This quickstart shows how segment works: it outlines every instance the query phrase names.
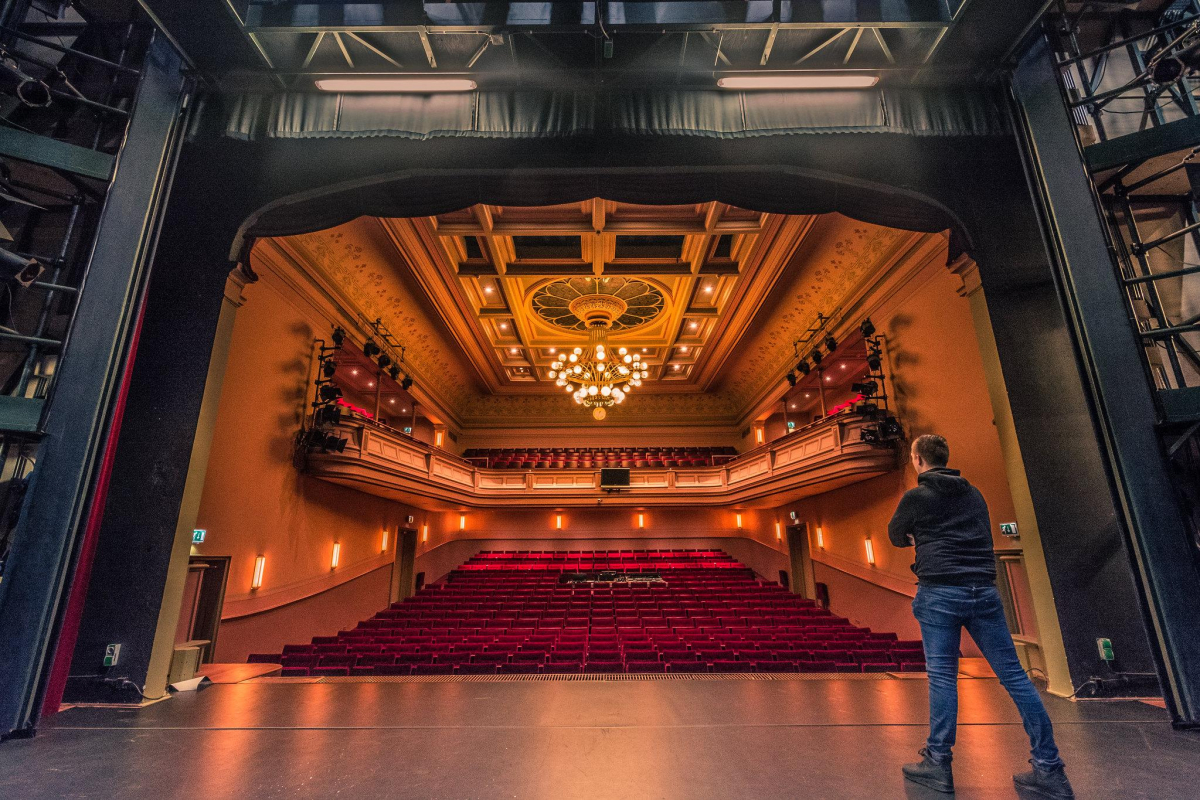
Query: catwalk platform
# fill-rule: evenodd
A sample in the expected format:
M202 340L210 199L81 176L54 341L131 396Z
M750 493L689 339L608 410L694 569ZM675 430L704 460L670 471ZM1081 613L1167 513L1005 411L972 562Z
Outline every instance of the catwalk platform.
M0 744L0 798L25 798L396 798L596 800L750 800L947 797L904 783L898 765L913 758L924 737L927 686L923 677L718 676L668 679L529 680L521 676L404 678L371 680L258 678L243 683L221 684L136 709L74 707L48 719L35 738ZM1173 731L1162 708L1138 701L1072 701L1046 697L1079 799L1196 798L1200 784L1200 734ZM994 678L961 680L961 723L955 765L958 799L1017 797L1009 776L1026 765L1027 745L1018 717Z

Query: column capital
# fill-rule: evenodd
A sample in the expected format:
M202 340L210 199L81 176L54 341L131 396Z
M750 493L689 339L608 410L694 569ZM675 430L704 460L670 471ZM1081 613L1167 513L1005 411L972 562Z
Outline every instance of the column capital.
M240 307L246 301L242 291L248 284L257 282L258 277L247 263L239 263L229 272L224 290L224 298L236 307Z
M961 283L957 290L958 294L963 297L969 297L980 291L982 287L977 263L966 254L962 254L953 261L947 264L947 269L960 279Z

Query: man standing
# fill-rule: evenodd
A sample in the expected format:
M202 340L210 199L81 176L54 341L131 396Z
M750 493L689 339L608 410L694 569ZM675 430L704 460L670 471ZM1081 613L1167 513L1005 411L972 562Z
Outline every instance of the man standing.
M902 766L906 779L943 792L953 792L951 761L957 723L957 677L961 630L966 628L1018 708L1032 747L1031 770L1014 776L1015 785L1050 799L1075 797L1053 738L1052 725L1041 699L1018 660L995 583L996 571L988 509L982 494L955 470L947 468L949 449L944 437L926 434L913 441L910 457L918 476L918 486L904 494L889 525L889 538L896 547L916 546L916 561L912 568L918 578L918 591L911 607L921 629L929 683L930 733L919 762Z

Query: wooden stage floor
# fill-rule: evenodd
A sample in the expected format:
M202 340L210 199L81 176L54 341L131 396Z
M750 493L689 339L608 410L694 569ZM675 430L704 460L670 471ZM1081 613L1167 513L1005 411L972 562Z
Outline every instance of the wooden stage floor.
M269 678L213 686L141 708L71 708L46 721L35 738L0 743L0 797L6 798L373 798L480 798L746 800L945 797L903 782L898 765L914 758L925 737L927 684L921 679L729 679L717 680L453 680L295 683ZM1080 799L1194 798L1200 795L1200 734L1173 731L1163 710L1138 701L1074 702L1047 696L1059 743ZM995 679L961 680L960 725L955 765L958 798L1016 798L1010 775L1025 767L1028 746L1018 716Z

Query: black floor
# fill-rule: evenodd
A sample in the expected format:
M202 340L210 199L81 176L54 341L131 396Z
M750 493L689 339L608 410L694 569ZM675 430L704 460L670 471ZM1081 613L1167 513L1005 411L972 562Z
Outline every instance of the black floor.
M138 710L72 709L56 716L34 739L0 744L0 798L442 798L652 799L901 798L945 797L903 783L898 764L913 758L925 735L925 680L726 680L714 681L349 683L218 685ZM1135 702L1075 703L1048 697L1058 740L1079 798L1200 798L1200 735L1173 732L1162 710ZM1016 798L1009 775L1025 767L1028 745L1016 714L995 680L961 681L961 722L955 765L958 798Z

